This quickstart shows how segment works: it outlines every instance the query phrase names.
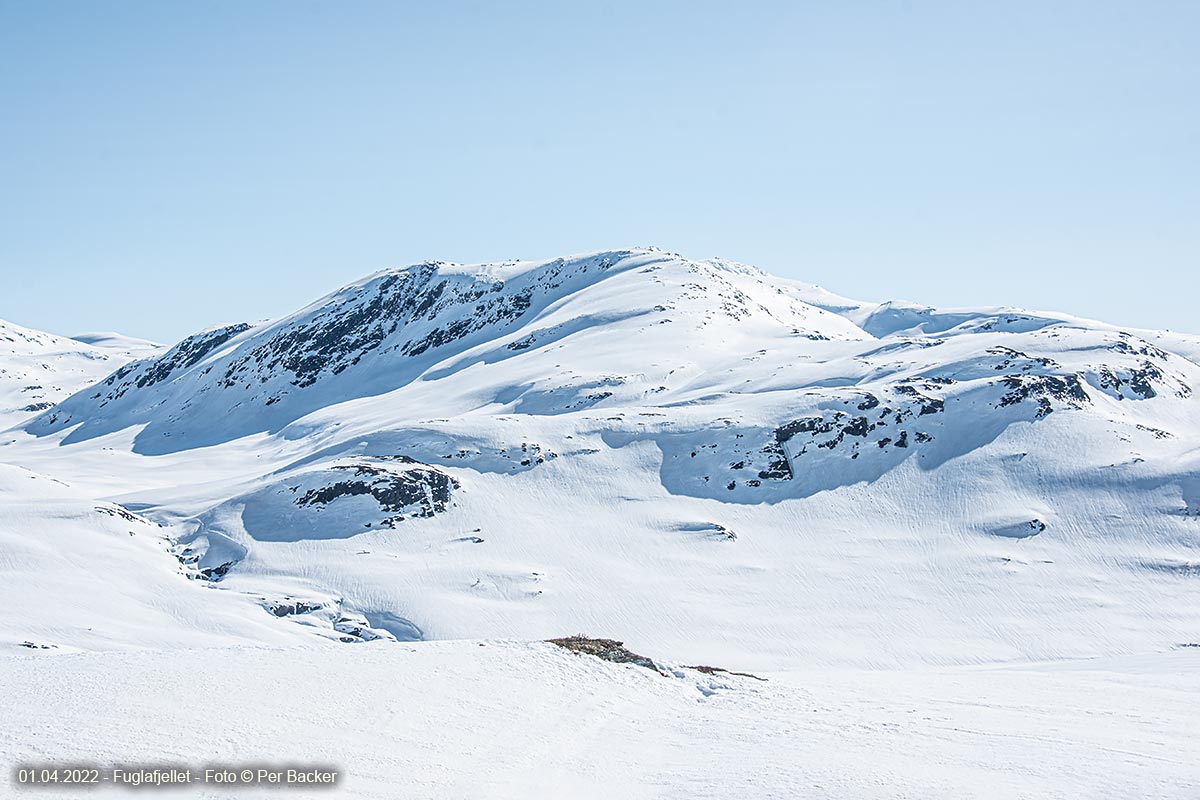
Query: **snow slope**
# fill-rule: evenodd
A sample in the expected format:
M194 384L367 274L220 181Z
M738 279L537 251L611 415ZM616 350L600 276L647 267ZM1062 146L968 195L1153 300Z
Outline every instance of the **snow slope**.
M897 303L862 303L726 261L696 261L644 248L535 262L469 266L435 263L379 272L278 321L205 330L156 357L130 363L0 438L0 460L60 478L170 527L177 557L218 592L260 599L255 614L291 607L284 620L309 636L400 639L543 638L577 631L616 636L652 656L737 663L752 669L940 666L1090 657L1163 650L1199 638L1200 375L1194 338L1121 329L1065 315L1004 309L937 310ZM128 647L130 640L115 634L105 646Z
M255 642L292 643L299 639L293 626L280 625L255 598L215 590L176 557L170 531L117 505L88 498L62 482L15 467L0 464L0 606L8 610L5 632L8 646L56 652L124 647L185 647Z
M210 765L326 765L343 773L337 788L313 790L205 786L149 791L151 796L458 799L542 797L672 799L869 798L1193 798L1200 779L1200 740L1193 734L1200 649L1150 657L1023 668L769 674L766 682L666 665L666 674L575 655L547 644L503 641L459 641L342 648L329 646L89 653L44 657L37 653L0 656L0 685L24 688L6 699L0 747L9 764L181 765L198 770ZM72 790L37 789L45 797L84 796Z

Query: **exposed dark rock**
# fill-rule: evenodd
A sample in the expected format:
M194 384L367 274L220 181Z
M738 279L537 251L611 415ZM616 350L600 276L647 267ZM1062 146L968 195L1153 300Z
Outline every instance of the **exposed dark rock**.
M680 525L680 530L689 533L700 533L714 538L730 540L736 540L737 536L735 532L720 523L707 522L701 523L688 523Z
M1037 367L1047 369L1059 367L1056 361L1046 357L1032 357L1022 352L1006 347L1000 346L988 350L988 354L999 355L1005 357L993 367L997 371L1002 371L1010 369L1014 366L1019 366L1022 372L1028 372Z
M99 513L120 518L128 522L144 524L151 524L146 519L136 515L122 507L116 506L97 506L93 509Z
M532 347L536 340L532 335L529 335L506 345L509 350L519 351Z
M865 437L869 431L869 423L866 417L856 417L846 426L842 428L842 434L860 437Z
M333 625L334 630L341 635L338 640L344 643L352 643L356 644L380 640L384 637L373 629L366 617L361 614L343 610L336 620Z
M408 514L419 517L430 517L447 509L452 490L460 488L457 480L437 469L424 464L399 472L393 472L382 468L364 464L335 466L337 470L353 471L353 478L333 483L323 487L309 490L295 501L297 506L304 507L327 504L341 497L367 495L373 497L382 510L395 514ZM384 522L402 520L404 516L395 516ZM402 457L405 463L420 464L411 459Z
M863 411L872 409L880 405L880 400L874 395L868 393L863 401L856 405L858 410Z
M932 380L920 381L918 386L909 381L903 381L893 387L896 393L912 398L919 408L918 416L944 412L944 400L927 396L922 390L927 391L936 389L945 379ZM900 419L898 414L897 423L899 425Z
M999 400L998 408L1017 404L1031 398L1036 400L1039 407L1035 417L1043 418L1054 410L1052 400L1058 400L1076 408L1090 401L1077 375L1053 376L1021 375L1002 378L1002 384L1010 390Z
M177 371L191 367L233 337L249 329L250 325L242 323L201 333L186 338L162 356L150 363L148 368L137 378L136 385L141 389L164 380Z
M433 348L439 347L463 338L469 334L491 325L517 319L531 307L532 290L527 289L522 292L508 295L498 295L489 306L477 306L477 314L467 318L455 320L442 327L436 328L421 339L407 343L401 348L401 352L409 356L417 356Z
M438 263L429 262L391 275L336 304L328 307L309 320L282 331L228 365L221 384L228 388L254 375L268 375L282 370L291 373L293 385L301 389L312 385L324 374L336 375L359 363L365 355L379 348L395 331L424 322L446 321L431 328L425 327L423 334L395 345L403 356L415 357L461 340L488 327L501 328L523 316L533 305L535 288L506 292L504 282L456 284L440 275ZM562 284L557 278L564 265L548 267L536 291L546 292ZM535 341L531 335L508 345L516 351L532 346ZM592 266L603 269L611 265L603 259Z
M775 438L762 449L762 453L768 456L768 463L766 467L758 472L758 478L765 480L789 480L793 479L793 473L779 438L778 429L775 434Z
M267 609L273 614L278 617L283 617L309 613L320 610L325 606L321 603L313 603L290 599L266 604Z
M929 399L927 403L922 405L918 416L937 413L944 411L944 401L937 399Z
M546 640L547 642L579 654L591 655L615 663L631 663L657 672L661 672L655 663L650 659L632 652L624 647L623 642L609 639L597 638L590 638L580 634L573 636Z
M776 429L775 434L776 441L782 444L787 442L799 433L823 433L832 431L836 423L832 421L827 423L820 417L811 417L788 423Z
M1165 439L1174 438L1172 434L1164 430L1141 424L1136 424L1137 429L1150 433L1158 439Z
M1164 377L1162 371L1151 362L1146 361L1137 369L1131 371L1129 382L1130 388L1137 394L1144 399L1155 397L1156 393L1152 385L1153 381L1161 381Z
M702 673L711 675L720 673L735 676L750 678L765 682L768 680L762 677L749 673L739 672L733 671L718 667L705 665L696 665L694 666L686 666L683 668L694 670Z
M237 562L227 562L215 567L198 569L198 573L202 579L215 582L224 577Z
M1111 345L1108 349L1113 352L1131 355L1147 356L1161 360L1169 359L1169 354L1161 349L1154 346L1125 332L1121 332L1119 341Z
M1157 396L1153 383L1161 383L1165 377L1163 372L1155 365L1149 361L1144 361L1139 367L1126 371L1117 371L1108 367L1101 367L1097 373L1098 382L1101 388L1115 391L1118 399L1125 399L1124 393L1127 387L1130 393L1142 399L1148 399Z

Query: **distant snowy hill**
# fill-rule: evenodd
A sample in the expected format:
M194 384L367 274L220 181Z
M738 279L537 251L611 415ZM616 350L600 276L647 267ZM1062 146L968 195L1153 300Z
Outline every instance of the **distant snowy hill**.
M70 339L26 328L0 320L0 431L32 417L82 388L104 377L116 368L135 359L153 356L162 350L161 346L148 341L126 337L113 333L85 334Z
M186 586L204 585L254 618L229 630L240 642L262 623L280 639L320 636L348 642L485 637L541 638L580 631L617 636L643 652L699 661L711 658L754 668L944 665L1086 657L1168 648L1200 639L1200 339L1183 335L1126 330L1061 314L1004 309L939 310L903 303L863 303L724 260L692 261L660 250L635 249L559 259L474 266L428 263L374 274L276 322L219 326L127 364L0 437L0 460L58 478L161 525ZM124 610L83 638L30 614L3 624L6 637L90 648L136 646ZM92 556L48 569L88 569Z

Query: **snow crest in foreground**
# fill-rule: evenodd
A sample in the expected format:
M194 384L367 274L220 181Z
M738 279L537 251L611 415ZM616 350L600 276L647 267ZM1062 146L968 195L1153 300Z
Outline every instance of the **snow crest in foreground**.
M23 688L6 701L4 759L11 764L53 759L102 765L329 764L345 775L333 795L360 798L714 798L1052 798L1101 797L1191 798L1200 782L1200 754L1192 703L1200 674L1200 652L1187 650L1144 658L999 669L910 670L902 673L849 671L770 674L766 682L669 666L666 676L637 665L617 665L541 643L464 641L399 644L375 648L236 648L65 655L54 659L53 668L37 656L0 656L0 684ZM229 797L221 787L170 789L183 797ZM330 790L289 789L288 797L329 797ZM237 797L275 797L280 790L238 789ZM69 791L38 790L46 797L75 796Z

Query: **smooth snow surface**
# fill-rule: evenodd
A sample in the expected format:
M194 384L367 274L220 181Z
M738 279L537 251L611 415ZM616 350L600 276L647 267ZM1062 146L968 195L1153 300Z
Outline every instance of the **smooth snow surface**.
M333 791L176 788L161 790L161 797L418 798L708 798L996 798L1193 798L1200 781L1200 738L1195 736L1195 697L1200 685L1200 651L1183 651L1141 659L1034 666L1030 668L768 674L765 682L668 666L666 676L633 665L615 665L539 643L460 641L354 647L246 648L0 657L0 685L23 687L7 701L0 745L10 763L51 759L109 764L322 764L346 770L345 782ZM38 797L81 796L38 789Z

